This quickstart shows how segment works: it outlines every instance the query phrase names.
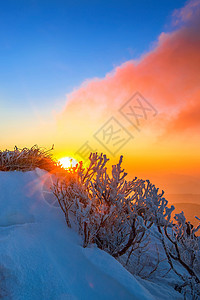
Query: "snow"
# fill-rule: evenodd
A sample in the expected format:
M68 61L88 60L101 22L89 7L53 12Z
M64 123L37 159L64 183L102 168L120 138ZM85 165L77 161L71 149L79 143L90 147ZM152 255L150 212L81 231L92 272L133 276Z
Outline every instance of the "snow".
M48 173L38 169L30 172L0 172L0 283L1 281L0 296L4 299L26 300L33 299L63 300L71 299L154 299L154 297L136 278L123 268L121 264L108 254L94 247L84 249L81 245L80 237L72 230L66 226L64 215L61 210L52 200L52 196L49 192L49 202L47 190L43 183L51 179Z

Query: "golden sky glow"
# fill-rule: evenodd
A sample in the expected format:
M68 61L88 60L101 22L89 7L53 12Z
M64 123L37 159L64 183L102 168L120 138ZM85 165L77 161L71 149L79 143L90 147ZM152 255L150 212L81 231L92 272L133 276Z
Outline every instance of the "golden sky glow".
M175 11L173 15L174 30L161 33L153 48L138 60L130 60L116 67L104 77L87 80L67 95L63 108L58 99L58 109L42 116L39 109L34 110L35 121L26 120L28 125L24 127L24 120L18 122L18 127L12 127L12 133L8 125L0 135L2 142L2 148L13 148L17 140L18 147L31 146L35 144L50 147L55 144L55 156L59 159L65 157L73 157L78 160L82 160L81 151L86 144L91 150L106 153L111 160L111 164L117 162L120 155L124 155L124 166L130 177L135 176L147 177L158 183L159 186L169 192L179 193L183 190L187 193L200 193L199 181L200 177L200 73L200 1L190 1L181 9ZM128 102L137 91L146 101L140 100L146 109L145 113L139 106L139 102ZM118 131L118 135L110 137L111 145L106 127L110 119L112 123L110 129ZM181 174L185 176L183 183L173 188L173 183ZM121 148L112 145L121 143L117 138L125 128L125 133L120 138L126 141ZM139 116L137 121L131 112L129 107L135 107L134 112ZM123 114L123 107L127 105L127 111ZM117 124L122 126L119 132L119 127L113 128Z
M109 150L98 143L94 136L105 123L113 116L134 138L132 139L117 152L115 156L119 157L122 153L125 158L125 166L131 174L138 174L152 176L158 173L164 178L161 184L165 189L164 174L184 174L196 176L200 176L200 161L199 157L200 145L200 84L200 44L199 33L200 27L199 6L194 8L189 4L175 14L173 22L180 26L170 33L162 33L159 37L157 45L153 50L146 54L138 61L129 61L116 68L102 79L95 79L86 82L79 88L67 95L67 103L62 112L57 116L58 130L61 136L66 136L66 145L75 152L87 141L94 150L107 153L111 160L116 162ZM145 118L140 118L140 132L120 113L120 109L137 90L158 112L154 118L151 113ZM142 110L136 109L137 113L142 115Z

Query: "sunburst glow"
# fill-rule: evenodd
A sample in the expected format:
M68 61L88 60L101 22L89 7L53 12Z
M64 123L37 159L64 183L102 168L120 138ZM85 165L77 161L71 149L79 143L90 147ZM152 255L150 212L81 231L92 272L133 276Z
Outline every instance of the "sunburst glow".
M59 161L63 168L67 169L71 167L75 167L77 163L77 162L74 158L70 157L64 157L60 159L59 160Z

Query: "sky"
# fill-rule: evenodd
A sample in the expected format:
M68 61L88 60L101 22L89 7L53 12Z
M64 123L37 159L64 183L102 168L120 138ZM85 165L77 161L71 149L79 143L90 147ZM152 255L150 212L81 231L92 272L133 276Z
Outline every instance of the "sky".
M199 181L200 177L200 141L199 137L200 127L200 71L200 0L183 1L179 0L147 1L50 1L8 1L0 2L0 130L1 149L12 149L16 144L20 147L29 147L35 144L48 148L55 144L55 157L71 156L80 159L90 150L106 153L115 164L120 155L124 155L124 166L130 176L136 176L151 180L169 193L200 193Z

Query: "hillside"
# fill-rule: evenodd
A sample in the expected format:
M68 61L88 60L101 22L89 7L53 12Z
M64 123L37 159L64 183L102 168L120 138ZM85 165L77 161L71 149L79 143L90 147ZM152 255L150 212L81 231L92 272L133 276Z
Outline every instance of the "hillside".
M176 276L171 272L164 278L158 274L167 272L162 267L169 269L164 261L155 277L144 278L133 274L131 265L134 261L130 262L130 274L124 267L123 257L120 263L110 255L93 245L86 248L82 247L83 242L76 232L67 227L65 218L50 188L54 178L49 172L38 169L34 171L24 172L20 171L0 172L0 247L0 276L1 280L0 293L1 299L28 300L47 300L90 299L164 299L184 299L183 295L173 289L178 282ZM160 249L161 244L152 227L152 248L147 249L145 256L150 258L150 265L145 267L145 272L152 271L151 262L156 260L154 242ZM133 267L141 268L143 263L141 260L141 265L137 265ZM163 255L162 249L159 254Z
M48 173L38 170L29 172L0 172L0 238L1 242L0 247L1 283L0 293L2 299L16 299L14 300L44 299L52 300L61 299L152 299L150 293L127 271L113 258L104 252L96 248L91 248L83 249L80 245L80 240L76 233L67 228L64 217L59 207L49 205L43 195L43 183Z

